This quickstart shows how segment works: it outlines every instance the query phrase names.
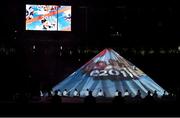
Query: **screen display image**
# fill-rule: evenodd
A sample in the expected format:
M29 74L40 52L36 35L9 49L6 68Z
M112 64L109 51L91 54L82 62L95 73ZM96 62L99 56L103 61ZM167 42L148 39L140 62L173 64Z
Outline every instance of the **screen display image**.
M57 19L58 23L58 31L71 31L71 6L60 6L62 7L58 7L58 11L57 11L58 13L57 18L58 16L58 21Z
M71 31L71 6L67 6L49 5L26 5L26 30L33 30L50 31Z

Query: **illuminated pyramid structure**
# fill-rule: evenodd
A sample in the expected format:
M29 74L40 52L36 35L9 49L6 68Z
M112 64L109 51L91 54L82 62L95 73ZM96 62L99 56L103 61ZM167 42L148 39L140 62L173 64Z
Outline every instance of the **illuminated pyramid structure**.
M106 98L107 97L114 97L115 91L117 90L121 91L122 95L124 95L126 89L132 96L136 95L138 90L140 90L142 97L146 96L148 91L150 91L153 93L156 89L158 96L162 96L165 90L161 87L147 75L134 65L125 59L112 49L105 49L102 51L84 65L69 76L64 80L52 88L53 91L57 90L64 91L66 88L70 96L73 96L73 93L76 88L80 93L80 97L84 97L87 89L91 90L93 92L93 96L95 96L96 97L100 89L104 92Z

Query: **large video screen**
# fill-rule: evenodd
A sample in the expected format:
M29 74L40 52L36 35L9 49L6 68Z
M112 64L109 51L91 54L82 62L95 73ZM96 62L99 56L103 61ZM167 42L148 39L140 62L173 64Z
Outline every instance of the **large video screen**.
M26 30L51 31L71 31L71 6L67 6L51 5L26 5Z

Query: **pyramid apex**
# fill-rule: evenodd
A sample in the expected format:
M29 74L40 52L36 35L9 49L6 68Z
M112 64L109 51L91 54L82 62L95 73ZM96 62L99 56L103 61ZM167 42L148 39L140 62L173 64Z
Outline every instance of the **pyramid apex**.
M111 48L106 48L103 50L108 50L109 51L114 49Z

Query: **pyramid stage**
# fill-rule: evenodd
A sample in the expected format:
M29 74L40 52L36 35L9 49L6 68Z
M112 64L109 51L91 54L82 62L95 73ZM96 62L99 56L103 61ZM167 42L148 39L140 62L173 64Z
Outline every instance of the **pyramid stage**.
M102 51L93 58L62 81L58 83L53 87L52 86L52 91L61 91L68 90L65 92L69 95L68 96L72 97L74 96L74 92L75 90L79 92L81 98L87 96L85 95L87 91L87 90L92 91L92 95L95 97L100 96L98 95L99 91L102 91L103 96L108 97L106 98L112 97L110 98L114 97L116 91L120 91L122 95L122 96L127 92L133 96L133 97L136 96L138 91L140 92L142 97L144 98L148 93L149 92L153 93L156 91L158 96L162 96L164 93L165 89L164 89L160 86L151 78L133 64L121 56L116 52L112 49L108 48Z

